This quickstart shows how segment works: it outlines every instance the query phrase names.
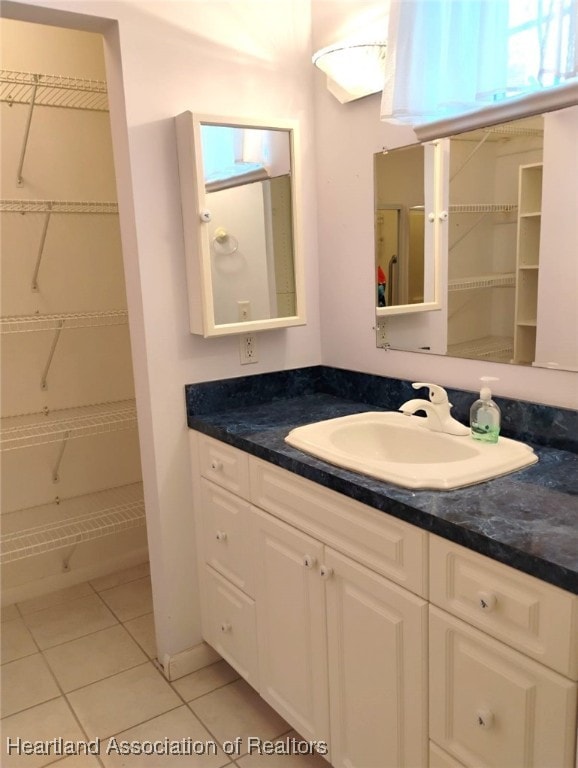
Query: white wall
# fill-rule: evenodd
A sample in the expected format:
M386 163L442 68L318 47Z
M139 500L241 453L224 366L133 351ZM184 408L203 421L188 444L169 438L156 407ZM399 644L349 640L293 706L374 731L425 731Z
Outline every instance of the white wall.
M187 2L149 2L82 0L26 0L21 3L3 2L2 15L32 21L100 30L105 34L111 117L131 329L153 589L159 656L176 653L200 641L195 571L190 475L183 387L186 383L317 364L320 360L314 171L309 0L237 0L233 3L198 0ZM259 364L240 367L238 338L200 339L189 334L175 134L172 117L186 110L238 116L289 117L300 120L304 170L303 218L308 310L308 326L260 334L258 341ZM127 123L123 120L123 85Z
M496 394L574 408L578 406L578 377L576 373L471 361L406 352L378 350L375 344L374 320L373 181L372 155L384 147L392 148L416 141L414 132L404 126L393 126L380 122L380 95L374 95L342 106L325 89L325 75L315 70L315 115L317 143L319 260L323 363L347 369L420 381L433 379L440 384L476 390L481 375L492 375L500 378L494 389ZM383 5L380 0L312 0L312 34L314 51L350 33L356 18L378 19Z

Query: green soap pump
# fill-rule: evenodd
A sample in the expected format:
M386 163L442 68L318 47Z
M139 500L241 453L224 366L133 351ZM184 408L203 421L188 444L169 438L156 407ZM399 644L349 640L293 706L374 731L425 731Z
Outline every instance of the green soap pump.
M497 443L499 438L501 415L500 410L496 403L491 399L491 391L487 383L498 380L496 377L481 377L482 385L480 393L480 398L473 403L470 410L470 422L471 434L474 439L489 443Z

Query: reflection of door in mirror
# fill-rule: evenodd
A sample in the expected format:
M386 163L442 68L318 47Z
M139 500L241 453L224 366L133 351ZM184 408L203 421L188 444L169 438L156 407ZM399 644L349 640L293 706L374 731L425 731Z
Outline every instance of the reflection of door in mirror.
M212 258L211 263L215 324L235 323L241 320L255 320L294 316L296 311L291 208L291 183L289 175L258 181L207 193L207 203L211 211L210 235Z
M522 288L528 280L536 285L538 275L536 265L530 270L520 271L517 267L518 204L520 168L541 163L543 140L543 117L536 117L506 125L486 128L452 137L450 143L448 244L448 355L500 362L531 362L534 358L527 347L524 354L514 352L514 338L521 332L517 306L527 292ZM532 323L535 338L536 309L534 305ZM540 210L539 200L535 210Z
M374 171L375 185L375 215L376 307L385 307L424 303L424 154L422 146L414 146L391 152L376 154Z
M295 316L296 310L292 205L290 144L288 131L222 125L202 124L202 146L205 181L206 203L211 213L209 234L211 246L211 271L215 325Z

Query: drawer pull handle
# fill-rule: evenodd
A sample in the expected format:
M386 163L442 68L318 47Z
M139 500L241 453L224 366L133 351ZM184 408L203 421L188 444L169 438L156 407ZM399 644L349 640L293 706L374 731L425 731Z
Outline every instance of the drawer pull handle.
M497 600L495 594L488 592L478 592L478 603L480 608L486 612L490 612L494 610Z
M221 632L223 633L227 633L231 631L232 627L232 625L228 622L223 622L221 625Z
M476 711L476 717L477 723L480 728L486 729L490 729L493 725L494 720L494 716L492 712L485 709Z
M220 542L224 542L226 541L228 537L226 532L222 531L217 531L216 534L216 540Z
M222 470L223 468L223 463L217 459L213 459L211 462L211 468L212 470L217 472Z
M303 558L303 565L309 569L314 568L317 563L317 559L315 556L309 555L305 555Z
M320 574L322 578L326 580L330 578L334 575L334 569L331 567L324 565L323 564L320 568Z

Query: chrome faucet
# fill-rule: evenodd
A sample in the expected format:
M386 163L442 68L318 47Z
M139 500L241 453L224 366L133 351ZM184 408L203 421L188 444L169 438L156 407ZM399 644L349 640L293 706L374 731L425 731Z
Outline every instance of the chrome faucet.
M429 387L429 400L421 399L412 399L404 403L398 410L406 415L410 416L421 410L427 414L422 420L424 428L434 431L459 436L463 436L471 434L469 428L459 422L451 416L450 411L452 406L448 399L447 393L443 387L429 383L413 383L412 387L417 390L424 387Z

